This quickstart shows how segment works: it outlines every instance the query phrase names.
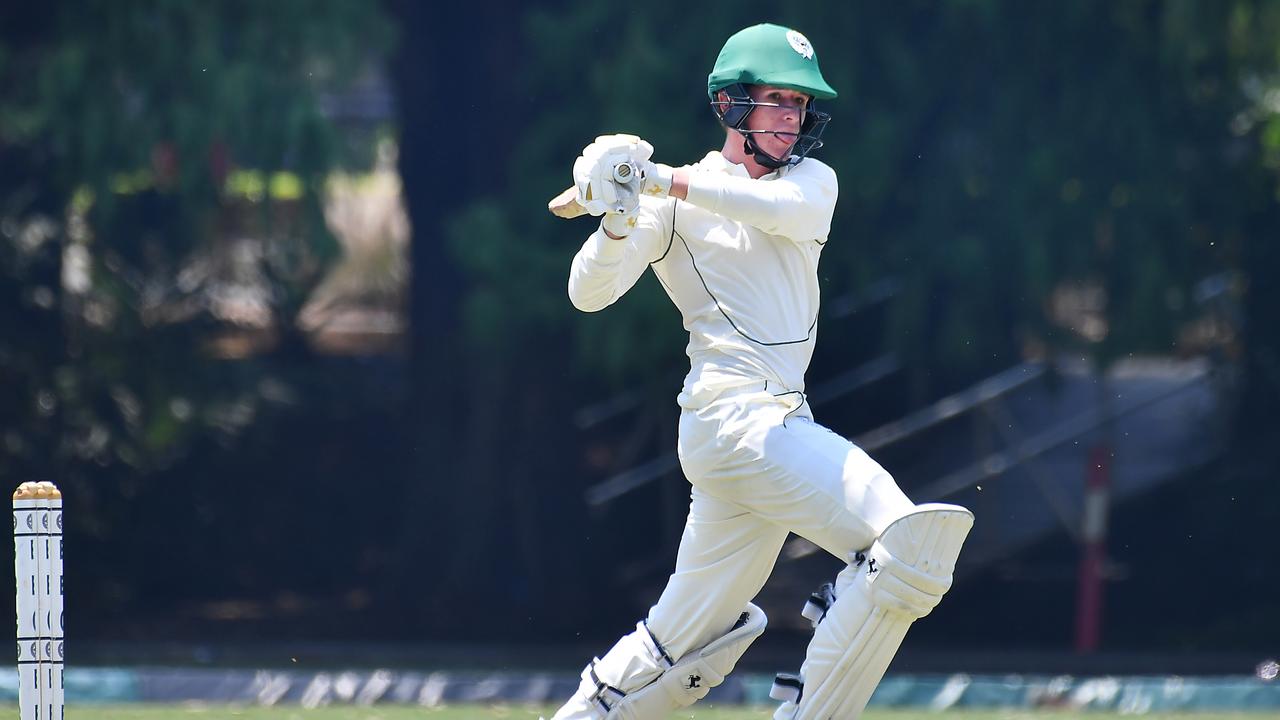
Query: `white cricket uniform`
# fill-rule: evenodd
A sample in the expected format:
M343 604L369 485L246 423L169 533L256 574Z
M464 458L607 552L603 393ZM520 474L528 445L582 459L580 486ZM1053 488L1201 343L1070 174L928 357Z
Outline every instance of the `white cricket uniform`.
M815 345L819 304L818 262L828 236L837 196L837 179L832 168L812 158L757 179L715 151L691 168L687 200L643 198L636 228L625 240L613 240L597 229L573 259L568 292L577 309L596 312L619 299L650 266L679 311L689 335L691 369L680 392L679 459L692 488L690 510L670 582L644 622L595 664L603 680L628 693L651 682L670 662L724 635L767 579L789 531L805 537L847 562L854 552L867 548L888 524L914 508L892 477L861 449L813 421L804 396L804 376ZM554 716L562 719L592 717L577 695Z

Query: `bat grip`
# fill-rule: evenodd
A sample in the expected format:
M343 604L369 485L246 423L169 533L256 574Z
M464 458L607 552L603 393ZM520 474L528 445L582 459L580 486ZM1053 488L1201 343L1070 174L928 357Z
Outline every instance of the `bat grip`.
M613 179L619 185L628 185L635 179L639 171L638 167L633 163L629 161L624 161L614 165L613 172ZM620 213L624 212L624 207L621 203L616 206L616 212Z
M613 173L614 180L621 184L627 184L631 182L638 173L638 168L632 163L628 161L619 163L614 166Z

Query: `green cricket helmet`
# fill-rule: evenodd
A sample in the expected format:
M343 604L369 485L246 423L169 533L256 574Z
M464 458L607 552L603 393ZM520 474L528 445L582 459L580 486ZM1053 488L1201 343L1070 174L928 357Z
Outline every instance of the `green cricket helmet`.
M738 31L726 41L708 78L708 92L713 110L722 124L744 135L746 151L765 167L776 168L797 163L824 143L819 139L831 115L814 109L814 99L834 99L838 94L823 78L813 46L805 36L795 30L771 24L760 24ZM767 85L795 90L811 95L798 136L787 158L775 158L761 151L753 138L759 131L744 130L747 118L755 107L774 105L754 101L747 90L749 85ZM727 102L720 101L716 95L722 91L729 97Z

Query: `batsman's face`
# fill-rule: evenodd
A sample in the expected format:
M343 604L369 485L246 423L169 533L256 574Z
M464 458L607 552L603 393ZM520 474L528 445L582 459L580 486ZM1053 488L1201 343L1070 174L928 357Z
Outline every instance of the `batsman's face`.
M756 143L761 150L776 158L786 158L798 137L810 96L802 92L785 88L758 85L747 88L749 93L757 105L746 118L746 130L761 131L755 135Z

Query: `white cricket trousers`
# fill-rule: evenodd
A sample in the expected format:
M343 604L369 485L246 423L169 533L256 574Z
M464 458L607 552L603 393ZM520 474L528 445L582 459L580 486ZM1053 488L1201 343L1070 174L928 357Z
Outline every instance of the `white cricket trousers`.
M789 532L795 532L848 563L855 552L866 549L890 523L915 507L881 466L850 441L815 423L798 393L775 394L762 390L726 393L704 408L682 412L679 429L679 457L684 473L692 485L690 510L677 554L676 567L657 603L651 607L644 625L673 661L724 635L763 586ZM623 638L596 664L603 677L615 673L613 685L626 693L647 685L661 673L664 667L652 657L643 626ZM595 717L572 708L585 708L576 695L555 718Z

